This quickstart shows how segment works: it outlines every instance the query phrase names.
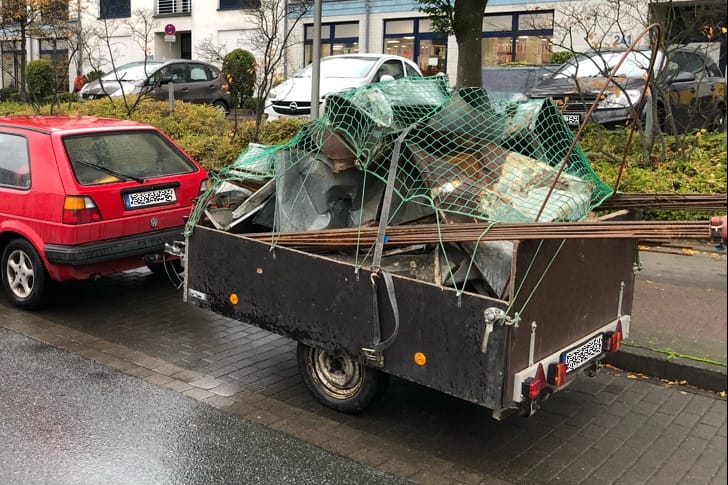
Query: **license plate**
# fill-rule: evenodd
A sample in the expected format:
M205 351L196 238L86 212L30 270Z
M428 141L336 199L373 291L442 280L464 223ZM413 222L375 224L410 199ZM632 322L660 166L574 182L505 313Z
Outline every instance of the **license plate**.
M573 127L577 127L580 125L581 121L581 115L579 114L562 114L563 117L567 124L568 125Z
M176 194L174 188L161 189L148 191L131 193L125 194L124 199L126 208L129 209L172 203L176 202Z
M577 347L562 353L560 361L565 364L567 368L566 371L568 373L580 367L584 364L601 354L603 351L603 341L604 335L600 333L585 343Z

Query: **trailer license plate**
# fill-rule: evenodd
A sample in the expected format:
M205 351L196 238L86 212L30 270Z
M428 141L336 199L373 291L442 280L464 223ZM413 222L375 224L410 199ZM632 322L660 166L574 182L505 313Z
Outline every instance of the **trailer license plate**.
M600 333L585 343L577 347L565 352L561 356L561 362L567 365L566 373L570 372L577 369L585 363L600 355L603 351L603 334Z
M564 114L562 115L567 124L571 127L577 127L580 125L581 121L581 115L579 114Z
M176 194L174 188L161 189L141 192L129 193L124 196L125 204L127 209L172 203L176 201Z

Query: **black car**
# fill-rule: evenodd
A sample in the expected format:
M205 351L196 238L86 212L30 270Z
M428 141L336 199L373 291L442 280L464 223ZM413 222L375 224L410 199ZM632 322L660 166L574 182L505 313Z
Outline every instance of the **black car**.
M79 93L82 99L95 99L110 96L141 94L159 100L169 99L169 88L173 86L174 100L210 104L225 112L230 110L232 103L227 80L218 68L206 62L186 60L174 60L162 61L148 60L125 64L106 74L98 80L85 84Z
M722 131L726 124L726 79L712 60L701 52L684 47L668 51L658 51L654 63L654 77L657 87L657 118L663 131L672 132L671 114L677 132L703 128ZM582 122L621 59L625 56L624 52L610 51L601 51L578 54L564 64L555 72L534 85L527 95L532 98L550 97L561 110L567 124L575 128ZM646 102L646 81L652 50L639 50L627 54L591 116L592 121L605 125L624 125L636 119L645 120L650 104Z

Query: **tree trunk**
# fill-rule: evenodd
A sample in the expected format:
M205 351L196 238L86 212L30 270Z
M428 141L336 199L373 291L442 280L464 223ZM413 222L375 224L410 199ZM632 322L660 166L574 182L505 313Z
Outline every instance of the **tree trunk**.
M456 0L454 6L453 28L458 46L458 57L456 87L478 87L482 86L481 56L482 48L481 44L483 15L488 0Z

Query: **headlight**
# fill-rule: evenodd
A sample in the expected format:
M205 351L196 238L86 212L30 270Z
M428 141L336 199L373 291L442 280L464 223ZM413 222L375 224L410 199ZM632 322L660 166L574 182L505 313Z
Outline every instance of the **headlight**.
M278 95L278 94L275 90L271 90L268 95L268 98L271 100L273 100L277 99Z
M635 107L639 102L642 95L642 91L637 89L631 89L623 90L617 88L607 91L606 96L599 104L599 108L626 108Z

